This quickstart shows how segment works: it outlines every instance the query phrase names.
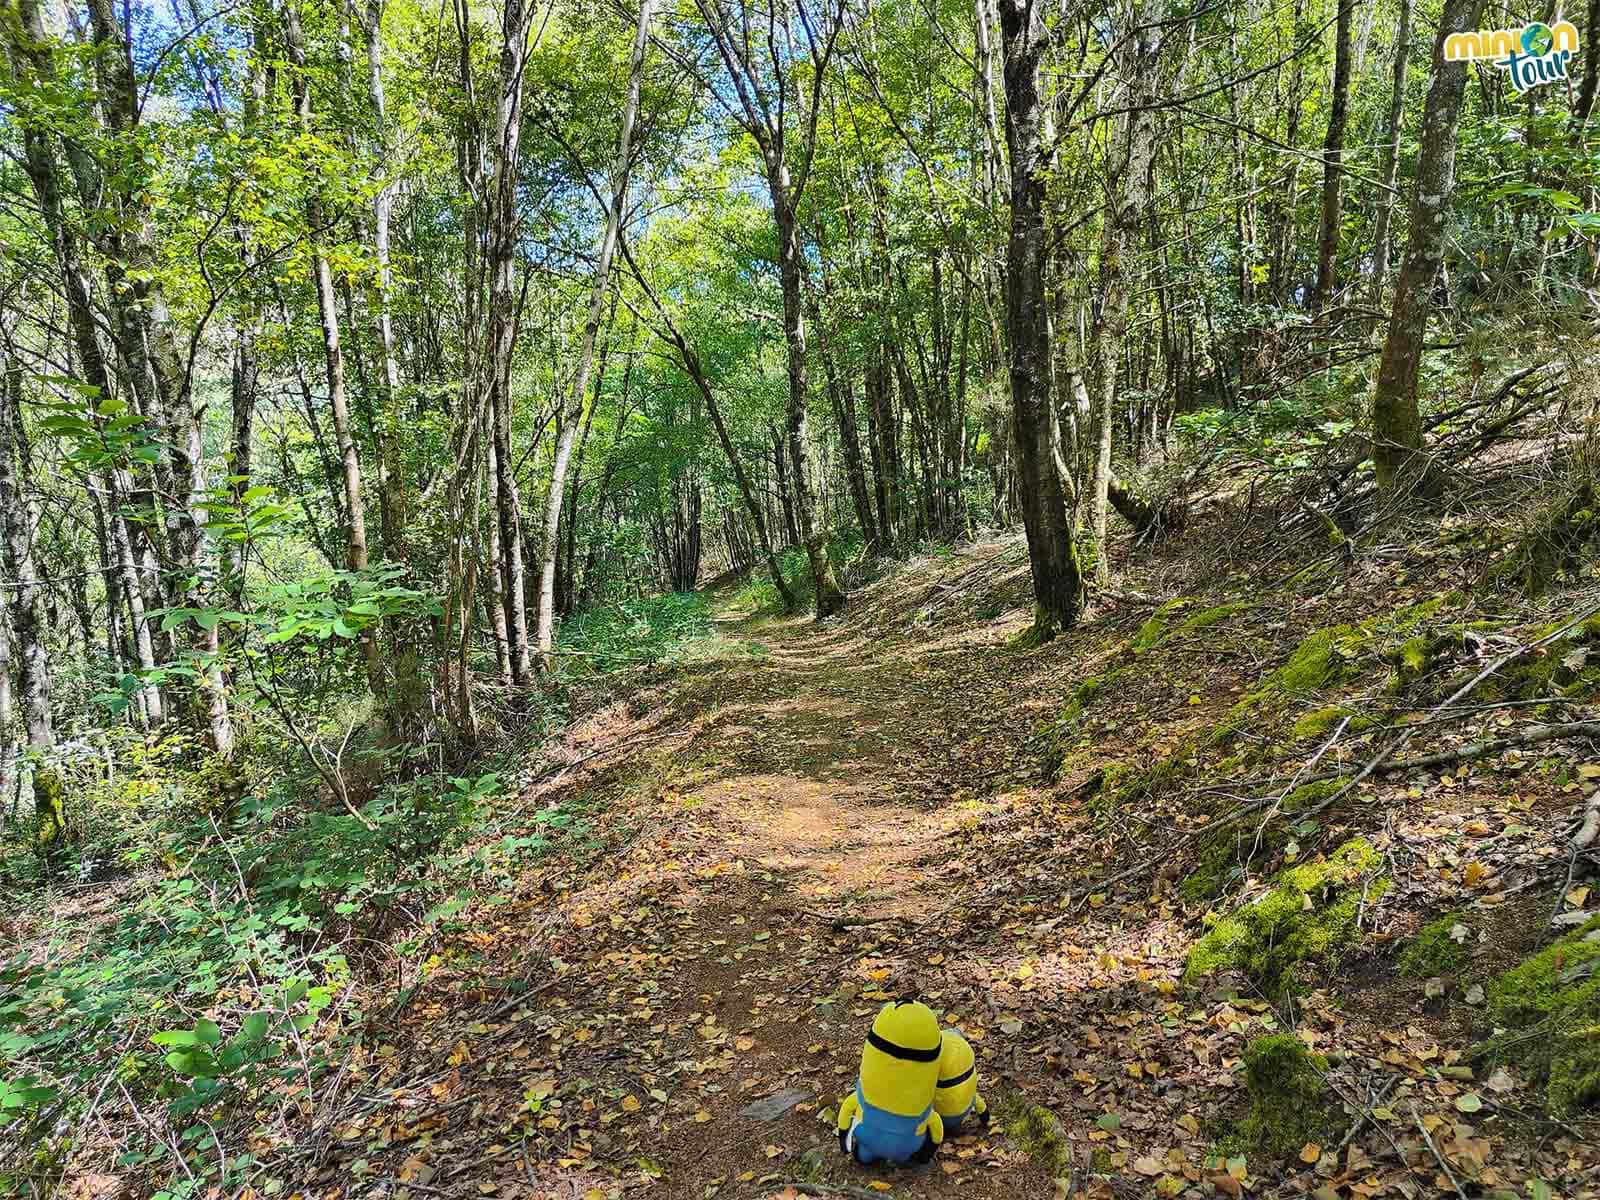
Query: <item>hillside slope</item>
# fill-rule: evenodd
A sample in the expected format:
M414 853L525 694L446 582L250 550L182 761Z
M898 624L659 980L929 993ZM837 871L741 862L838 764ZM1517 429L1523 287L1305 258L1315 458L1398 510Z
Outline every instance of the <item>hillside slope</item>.
M1591 1194L1600 1179L1597 1127L1557 1094L1562 1072L1512 1043L1475 1058L1491 1020L1513 1011L1499 974L1563 931L1584 933L1587 861L1566 848L1596 755L1594 622L1516 654L1597 602L1575 592L1494 611L1442 590L1425 562L1380 559L1367 570L1302 574L1270 597L1225 587L1157 607L1134 592L1104 602L1082 628L1037 651L1012 645L1026 621L1026 560L1008 539L913 562L854 594L847 618L818 624L747 614L722 594L718 633L740 651L674 671L581 722L519 800L532 814L581 800L594 823L592 839L459 914L398 1019L319 1122L330 1133L300 1161L308 1194L742 1197L887 1194L908 1197L1181 1194L1516 1194ZM826 1118L852 1080L861 1039L881 999L916 992L969 1032L998 1121L988 1133L954 1142L923 1172L860 1171L839 1158ZM1317 1057L1273 1071L1271 1035L1292 1028ZM1154 556L1142 569L1169 595L1174 574L1203 579L1195 564ZM1445 710L1437 705L1482 672L1486 678ZM1587 961L1583 940L1555 965ZM1415 931L1446 915L1417 951ZM1288 1107L1252 1111L1254 1093Z

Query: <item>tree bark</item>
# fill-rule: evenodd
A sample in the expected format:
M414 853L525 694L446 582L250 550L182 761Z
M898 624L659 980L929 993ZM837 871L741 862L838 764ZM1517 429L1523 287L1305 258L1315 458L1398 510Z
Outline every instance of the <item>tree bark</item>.
M490 422L496 451L495 506L499 528L501 582L506 615L513 684L521 688L531 680L532 665L526 608L526 586L519 496L511 440L513 408L511 381L517 326L514 280L517 230L516 186L525 86L534 6L526 0L510 0L504 5L495 134L495 167L489 204L487 262L489 285L487 320L488 351L483 365L487 368Z
M1342 160L1348 116L1351 69L1352 15L1357 0L1337 0L1336 43L1330 114L1323 149L1323 185L1319 233L1318 267L1311 308L1313 315L1319 315L1331 300L1336 284L1337 256L1340 228L1342 171Z
M1161 44L1160 27L1165 15L1165 0L1147 0L1130 10L1135 32L1129 41L1126 71L1128 111L1122 123L1123 147L1120 154L1108 155L1106 184L1108 200L1104 221L1100 267L1102 303L1095 339L1099 369L1100 396L1092 509L1096 576L1103 584L1111 577L1107 542L1112 455L1121 362L1127 330L1130 292L1128 256L1133 250L1152 187L1155 127L1152 103Z
M614 254L625 216L634 137L653 0L641 0L631 55L629 81L610 184L608 203L579 357L567 410L567 420L558 439L544 519L537 635L538 661L541 671L548 671L554 666L555 568L559 545L559 524L567 473L585 405Z
M1441 265L1449 204L1454 188L1457 132L1467 73L1467 63L1443 61L1443 44L1447 34L1475 29L1484 0L1446 0L1434 52L1434 72L1424 108L1406 254L1397 285L1388 334L1385 341L1373 403L1374 458L1379 492L1388 499L1414 487L1426 492L1431 481L1423 453L1423 429L1417 386L1431 302L1431 288Z
M1011 344L1010 379L1024 518L1036 607L1031 639L1042 643L1076 622L1081 602L1082 582L1062 484L1052 461L1050 431L1052 396L1051 328L1045 290L1047 260L1046 179L1050 159L1041 137L1041 65L1048 41L1042 0L999 0L1006 98L1006 130L1012 173L1010 229L1007 252L1006 302Z
M1398 8L1391 92L1385 128L1381 174L1381 189L1375 221L1369 305L1376 310L1381 306L1390 257L1391 228L1399 166L1406 82L1409 62L1412 0L1398 0ZM1600 0L1593 0L1594 6L1600 10Z

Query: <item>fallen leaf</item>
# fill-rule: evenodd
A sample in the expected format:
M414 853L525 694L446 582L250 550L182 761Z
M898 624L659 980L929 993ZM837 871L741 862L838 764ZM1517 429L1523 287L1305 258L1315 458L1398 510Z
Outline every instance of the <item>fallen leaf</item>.
M1314 1164L1321 1158L1322 1150L1320 1145L1308 1142L1299 1153L1301 1161L1308 1164Z
M1464 1113L1473 1113L1481 1110L1483 1106L1481 1099L1474 1093L1466 1093L1455 1100L1455 1108Z

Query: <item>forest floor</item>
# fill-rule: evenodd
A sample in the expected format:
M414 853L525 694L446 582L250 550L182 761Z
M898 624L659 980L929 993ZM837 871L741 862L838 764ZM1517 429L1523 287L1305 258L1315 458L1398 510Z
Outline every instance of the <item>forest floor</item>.
M1467 1058L1474 1030L1462 988L1534 946L1567 864L1554 847L1577 798L1542 772L1537 783L1466 768L1384 781L1313 842L1359 826L1391 860L1394 887L1363 916L1363 944L1327 985L1301 996L1292 1016L1302 1037L1331 1058L1350 1133L1284 1159L1211 1156L1225 1117L1242 1113L1241 1049L1287 1015L1225 981L1193 988L1180 979L1205 906L1184 908L1170 863L1105 886L1185 823L1193 792L1136 820L1097 804L1090 783L1112 761L1147 767L1160 747L1218 714L1311 628L1362 602L1345 586L1186 640L1120 681L1080 745L1063 749L1055 722L1079 681L1117 657L1155 605L1136 594L1102 602L1082 628L1037 651L1012 645L1027 622L1026 558L1014 537L917 560L855 592L843 620L777 619L742 611L721 591L712 651L581 719L515 802L534 814L582 797L589 818L584 853L551 856L456 918L374 1051L354 1060L318 1113L323 1132L300 1188L309 1195L765 1200L798 1196L1048 1198L1063 1194L1380 1196L1600 1194L1598 1131L1537 1116L1535 1093L1510 1071L1476 1082ZM973 1040L989 1105L1007 1117L1041 1105L1057 1116L1063 1138L1021 1138L1006 1123L947 1143L927 1168L862 1170L839 1155L830 1118L855 1076L861 1042L882 1000L916 993ZM1459 901L1482 914L1481 942L1444 998L1395 973L1392 949L1407 931Z

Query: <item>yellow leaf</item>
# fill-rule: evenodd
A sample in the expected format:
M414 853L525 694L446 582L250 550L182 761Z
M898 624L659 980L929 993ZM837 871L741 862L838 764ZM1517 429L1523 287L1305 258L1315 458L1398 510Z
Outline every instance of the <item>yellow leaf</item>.
M1480 886L1487 873L1485 866L1481 862L1474 861L1469 863L1465 869L1464 880L1466 886L1475 888Z
M942 953L936 953L927 959L928 965L941 965L945 960L945 955Z
M1566 900L1573 908L1581 908L1587 900L1590 894L1590 888L1586 886L1581 886L1567 893Z
M886 1192L891 1190L892 1185L886 1182L879 1180L873 1180L868 1183L868 1187L875 1191Z
M755 1043L754 1039L747 1037L739 1037L735 1043L736 1047L739 1051L744 1052L751 1050L755 1047Z
M712 1120L712 1114L703 1109L698 1111L694 1114L693 1119L696 1123L706 1123Z
M1308 1142L1300 1152L1300 1158L1302 1162L1309 1164L1315 1164L1319 1159L1323 1150L1318 1144Z
M584 1194L583 1200L606 1200L605 1193L598 1187L588 1189Z
M1030 978L1034 975L1035 971L1032 965L1025 963L1017 967L1016 977L1021 980L1026 980Z
M817 1054L823 1052L825 1048L824 1043L813 1043L807 1047L807 1053L812 1054Z
M782 1147L772 1144L768 1144L764 1149L765 1156L770 1159L780 1157L784 1151Z
M621 1102L622 1109L627 1112L637 1112L641 1107L641 1102L636 1096L629 1094L624 1096Z

